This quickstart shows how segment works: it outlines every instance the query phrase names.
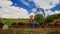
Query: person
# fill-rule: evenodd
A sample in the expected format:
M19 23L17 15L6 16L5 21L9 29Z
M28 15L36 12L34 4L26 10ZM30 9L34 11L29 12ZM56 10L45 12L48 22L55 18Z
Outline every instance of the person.
M34 19L33 15L30 15L29 19L30 17L29 21L30 25L30 28L34 28Z

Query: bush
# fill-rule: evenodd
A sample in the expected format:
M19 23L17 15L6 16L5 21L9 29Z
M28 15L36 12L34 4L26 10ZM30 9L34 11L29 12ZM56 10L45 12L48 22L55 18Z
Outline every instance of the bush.
M41 14L36 14L34 17L34 22L39 25L39 27L43 25L41 25L44 21L45 20Z
M15 21L13 24L12 22L12 26L15 26L16 25Z
M1 21L0 23L0 26L1 30L4 25Z
M15 22L11 24L13 25L11 26L15 27L19 27L18 23Z
M60 14L55 14L53 15L47 16L46 20L44 20L48 23L51 22L55 19L60 18Z
M19 27L24 25L26 23L22 22L18 22L18 23L15 22L11 24L13 25L11 26L15 27Z
M24 25L24 22L18 22L19 27L20 26Z

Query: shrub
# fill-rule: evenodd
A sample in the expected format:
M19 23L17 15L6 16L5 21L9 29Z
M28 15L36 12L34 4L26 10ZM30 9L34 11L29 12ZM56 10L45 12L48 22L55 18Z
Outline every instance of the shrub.
M45 20L41 14L36 14L34 17L34 22L39 25L40 28L41 26L41 25L44 21Z
M11 24L13 25L11 26L15 27L19 27L24 25L26 23L22 22L18 22L18 23L15 22Z
M4 25L1 21L0 23L0 26L1 30Z
M13 24L12 22L12 26L15 26L16 25L15 21Z
M18 26L19 24L20 26L25 24L23 23L25 22L18 22Z

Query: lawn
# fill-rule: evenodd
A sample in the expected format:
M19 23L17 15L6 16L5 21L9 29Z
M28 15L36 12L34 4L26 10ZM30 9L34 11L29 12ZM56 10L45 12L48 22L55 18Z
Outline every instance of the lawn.
M8 19L2 18L4 19L0 18L0 22L3 22L5 24L10 25L15 22L21 22L28 23L30 21L26 18L22 18L16 19Z

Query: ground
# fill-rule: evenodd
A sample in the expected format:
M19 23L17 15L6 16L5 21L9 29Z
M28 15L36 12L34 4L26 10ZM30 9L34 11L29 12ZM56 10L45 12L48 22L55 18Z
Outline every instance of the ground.
M10 28L6 30L0 30L0 34L47 34L48 32L55 31L59 31L60 32L60 28ZM59 34L60 34L60 33L59 33Z

